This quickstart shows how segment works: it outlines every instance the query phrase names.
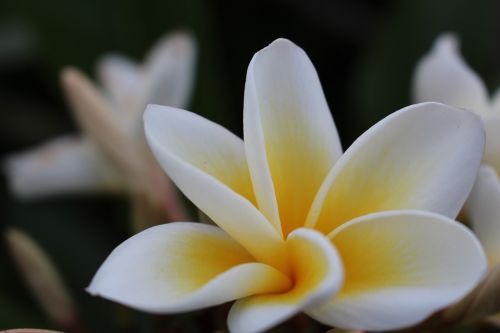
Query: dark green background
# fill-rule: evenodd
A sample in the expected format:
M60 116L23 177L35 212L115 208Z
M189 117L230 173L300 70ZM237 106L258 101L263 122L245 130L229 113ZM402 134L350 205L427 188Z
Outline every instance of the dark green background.
M58 81L58 73L64 65L72 64L92 75L95 60L103 53L115 51L140 59L158 37L171 29L191 29L199 43L199 58L195 94L190 108L241 135L243 90L247 65L253 54L277 37L288 37L307 51L317 69L345 148L361 133L384 116L409 104L410 81L415 63L429 49L434 38L439 32L454 31L460 35L465 59L482 75L491 91L500 84L500 2L496 0L409 0L405 1L263 0L248 1L158 0L81 0L11 1L3 0L0 4L0 132L2 155L32 146L63 133L71 133L77 130L63 99ZM225 307L182 315L160 317L140 314L85 294L84 289L107 254L128 236L128 205L125 199L98 197L60 197L27 202L16 199L8 192L3 177L0 184L1 228L14 226L25 231L40 243L55 261L76 300L85 325L89 332L211 332L224 327ZM54 328L37 306L24 286L7 253L4 242L0 239L0 329L27 326L43 328ZM316 324L301 329L304 318L296 318L276 329L276 332L325 332L324 328ZM471 327L456 332L486 332L494 330Z

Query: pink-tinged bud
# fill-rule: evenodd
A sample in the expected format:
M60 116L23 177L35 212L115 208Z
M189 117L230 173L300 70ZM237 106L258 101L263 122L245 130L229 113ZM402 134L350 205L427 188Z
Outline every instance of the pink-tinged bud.
M64 90L72 111L78 123L82 129L97 145L108 159L127 180L135 181L143 168L144 163L140 155L128 139L125 130L113 116L113 108L102 94L84 74L75 68L68 67L61 72L61 79Z
M115 117L115 111L110 103L99 89L79 70L70 67L61 71L61 82L72 111L78 123L87 136L95 143L106 159L113 167L117 175L124 180L133 197L133 212L132 227L134 234L151 226L171 221L182 221L188 218L184 205L173 185L166 177L147 147L138 142L137 137L130 135L127 125ZM142 122L138 120L136 122L141 125L141 137L142 135Z
M32 240L29 236L17 229L8 229L5 235L8 247L15 263L23 279L28 286L37 302L49 318L58 326L64 329L73 329L78 327L78 318L76 308L71 297L54 265L41 247ZM37 330L26 329L14 331L13 332L20 333L37 332Z

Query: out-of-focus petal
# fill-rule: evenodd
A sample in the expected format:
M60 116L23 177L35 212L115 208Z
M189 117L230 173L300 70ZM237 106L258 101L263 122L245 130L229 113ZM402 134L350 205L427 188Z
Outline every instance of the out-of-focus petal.
M133 61L127 57L119 54L109 54L99 59L97 66L97 73L100 82L112 101L117 106L113 109L118 111L117 117L130 117L131 107L137 106L134 98L137 93L137 88L142 79L142 73L138 65Z
M436 41L430 53L423 58L417 66L414 76L413 91L413 98L415 102L426 102L430 101L439 102L457 107L468 109L478 113L482 113L489 109L488 95L486 87L480 78L463 60L458 50L459 46L456 37L450 34L442 34Z
M472 228L484 247L486 253L491 267L500 263L500 184L497 174L494 169L488 166L482 166L479 171L475 184L467 201L465 206L467 215L471 224Z
M23 198L32 198L63 194L76 194L96 192L114 192L123 190L123 184L103 158L98 150L88 140L73 136L65 136L50 141L35 148L9 156L5 161L5 169L10 187L14 194Z
M158 42L146 57L144 65L144 76L140 93L142 106L140 107L141 111L148 104L155 104L173 106L171 107L185 108L188 104L192 94L195 74L197 49L195 40L193 36L186 32L178 32L166 35Z

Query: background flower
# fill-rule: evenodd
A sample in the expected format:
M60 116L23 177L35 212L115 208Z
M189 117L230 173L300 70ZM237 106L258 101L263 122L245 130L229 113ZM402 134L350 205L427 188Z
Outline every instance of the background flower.
M163 176L145 144L141 118L143 108L149 103L162 103L178 107L187 105L192 90L196 52L194 38L184 33L175 33L164 37L154 46L141 65L121 55L107 55L100 60L97 67L102 90L92 84L84 74L73 68L64 69L61 75L62 85L73 113L83 132L80 136L70 136L54 139L38 148L10 156L6 162L7 177L11 188L15 195L26 198L66 194L104 192L133 192L135 230L141 230L145 226L160 223L166 219L173 220L185 219L186 213L168 179Z
M490 100L485 84L477 74L466 64L459 51L459 42L456 36L449 34L443 34L437 38L431 51L421 59L416 68L413 86L413 94L415 102L430 101L438 101L466 109L480 116L486 129L486 143L482 166L478 174L476 182L464 208L464 218L468 221L481 242L487 254L491 271L490 276L471 295L449 311L445 316L449 316L451 321L471 321L478 320L487 315L500 311L500 305L495 300L496 289L500 289L500 281L494 267L500 264L500 199L500 185L497 174L500 169L500 104L500 92L496 92Z
M491 101L488 97L485 85L476 73L463 60L458 49L458 39L449 33L438 37L430 53L421 60L415 70L415 79L413 89L414 100L418 102L427 101L438 101L466 109L477 114L482 118L486 131L486 145L483 161L484 165L479 173L477 181L466 206L466 214L489 256L491 268L500 262L500 248L497 244L500 236L500 215L497 208L500 203L500 187L496 173L499 169L500 165L497 160L500 156L500 109L500 94L495 95Z

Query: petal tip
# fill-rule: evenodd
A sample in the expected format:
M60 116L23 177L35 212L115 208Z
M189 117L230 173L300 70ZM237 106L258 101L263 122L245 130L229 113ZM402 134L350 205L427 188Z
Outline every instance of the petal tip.
M457 52L460 46L460 42L458 37L455 33L451 32L444 32L437 37L435 42L434 44L434 48L438 50L447 50Z
M158 121L159 121L158 117L159 117L161 113L165 113L170 111L175 108L167 106L156 104L148 104L145 109L143 113L143 120L146 128L149 124L153 124Z
M162 106L155 104L148 104L145 109L143 114L143 118L144 122L148 122L158 111L158 107L159 108Z
M83 78L83 73L75 67L71 66L66 66L61 70L60 75L60 79L63 85L68 87L72 87L78 84Z
M255 54L250 63L249 68L251 68L256 58L264 56L270 56L277 53L282 55L287 54L291 52L299 50L305 54L305 51L293 42L285 38L278 38L273 41L265 47L259 51L255 53Z
M270 50L278 50L286 52L287 51L295 49L296 50L300 50L304 51L299 46L290 40L285 38L278 38L273 41L266 47L257 53L257 54Z
M290 40L286 38L281 37L274 40L274 41L269 44L269 46L277 46L275 47L282 46L296 46L296 44L291 41Z
M99 294L96 289L94 285L93 284L93 283L90 284L84 289L86 292L93 296L99 296Z

